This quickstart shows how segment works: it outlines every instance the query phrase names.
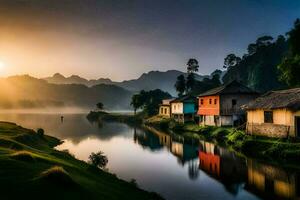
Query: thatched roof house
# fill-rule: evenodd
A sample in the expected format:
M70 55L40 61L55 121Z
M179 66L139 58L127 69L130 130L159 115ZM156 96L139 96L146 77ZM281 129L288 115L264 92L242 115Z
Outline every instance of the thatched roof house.
M267 93L246 105L245 109L249 110L258 109L269 109L269 110L285 108L296 111L300 109L300 88L296 88L292 89L275 91L272 91Z
M258 98L243 107L247 110L247 132L251 134L256 134L269 136L274 137L300 136L300 88L295 88L293 89L274 91L269 92Z

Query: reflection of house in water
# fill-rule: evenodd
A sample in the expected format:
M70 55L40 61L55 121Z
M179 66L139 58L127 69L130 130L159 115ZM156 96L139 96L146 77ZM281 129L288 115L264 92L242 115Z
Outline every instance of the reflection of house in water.
M227 150L214 145L214 144L202 141L201 141L200 145L199 158L199 168L206 172L209 175L218 180L224 185L227 190L233 194L237 194L242 186L243 186L247 179L247 175L246 164L242 158L238 157L233 153Z
M156 135L159 139L160 144L164 146L174 155L178 158L178 162L183 165L187 162L196 158L197 158L197 147L193 145L184 143L183 141L174 141L174 140L170 135L160 131L153 128L148 127L149 130Z
M247 189L252 192L269 199L295 199L300 197L299 193L300 189L297 183L298 176L294 173L288 173L282 169L269 165L258 163L254 160L248 159L247 164L248 162L248 180Z
M170 135L150 127L146 128L150 131L144 131L144 130L139 133L137 132L133 135L135 135L134 139L141 145L152 145L149 149L154 150L161 148L163 146L168 149L168 151L172 153L177 159L179 164L183 166L187 163L188 165L188 169L189 177L192 179L196 179L198 176L199 171L198 166L197 156L198 146L188 144L184 143L184 142L183 138L182 140L178 139L176 140L170 136ZM150 140L148 141L145 140Z

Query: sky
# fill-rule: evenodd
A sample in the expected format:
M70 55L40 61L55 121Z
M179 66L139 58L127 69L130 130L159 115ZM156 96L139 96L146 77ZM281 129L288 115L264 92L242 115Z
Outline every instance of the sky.
M0 76L8 76L18 74L29 74L36 77L46 77L58 72L66 76L75 74L88 78L109 78L116 81L126 80L136 78L145 72L152 70L165 71L171 69L186 71L186 63L189 58L197 58L200 66L199 74L209 74L217 68L222 69L224 57L231 52L240 55L244 54L249 43L254 42L258 36L269 35L276 37L280 34L285 34L292 26L296 18L300 18L300 0L294 0L138 0L0 0Z

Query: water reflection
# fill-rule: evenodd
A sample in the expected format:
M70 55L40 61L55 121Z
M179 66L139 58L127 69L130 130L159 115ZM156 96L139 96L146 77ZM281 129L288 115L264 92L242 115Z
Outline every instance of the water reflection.
M108 167L110 171L127 180L136 179L139 186L150 191L156 191L168 199L188 200L211 199L295 199L299 198L299 172L259 162L253 159L241 157L226 149L204 141L192 141L149 128L147 130L137 127L131 127L125 124L117 123L91 123L87 121L84 115L64 115L64 120L61 124L61 115L33 114L0 114L0 120L16 122L21 125L35 129L40 127L44 128L47 133L65 140L65 143L59 148L67 149L79 159L86 160L91 152L102 150L106 153L109 159Z

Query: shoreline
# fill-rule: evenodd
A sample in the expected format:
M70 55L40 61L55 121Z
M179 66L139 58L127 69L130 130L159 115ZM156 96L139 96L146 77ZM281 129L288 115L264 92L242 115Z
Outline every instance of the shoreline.
M300 142L294 138L284 139L272 138L260 136L249 135L245 133L245 131L230 127L200 126L194 123L179 124L168 118L156 116L146 119L140 114L136 116L120 114L102 113L98 113L97 120L110 121L117 121L122 123L126 123L130 125L148 126L157 130L162 131L170 135L180 136L189 140L203 140L224 147L237 153L243 156L267 162L271 164L279 165L300 169L300 168L295 166L299 164L300 152Z

